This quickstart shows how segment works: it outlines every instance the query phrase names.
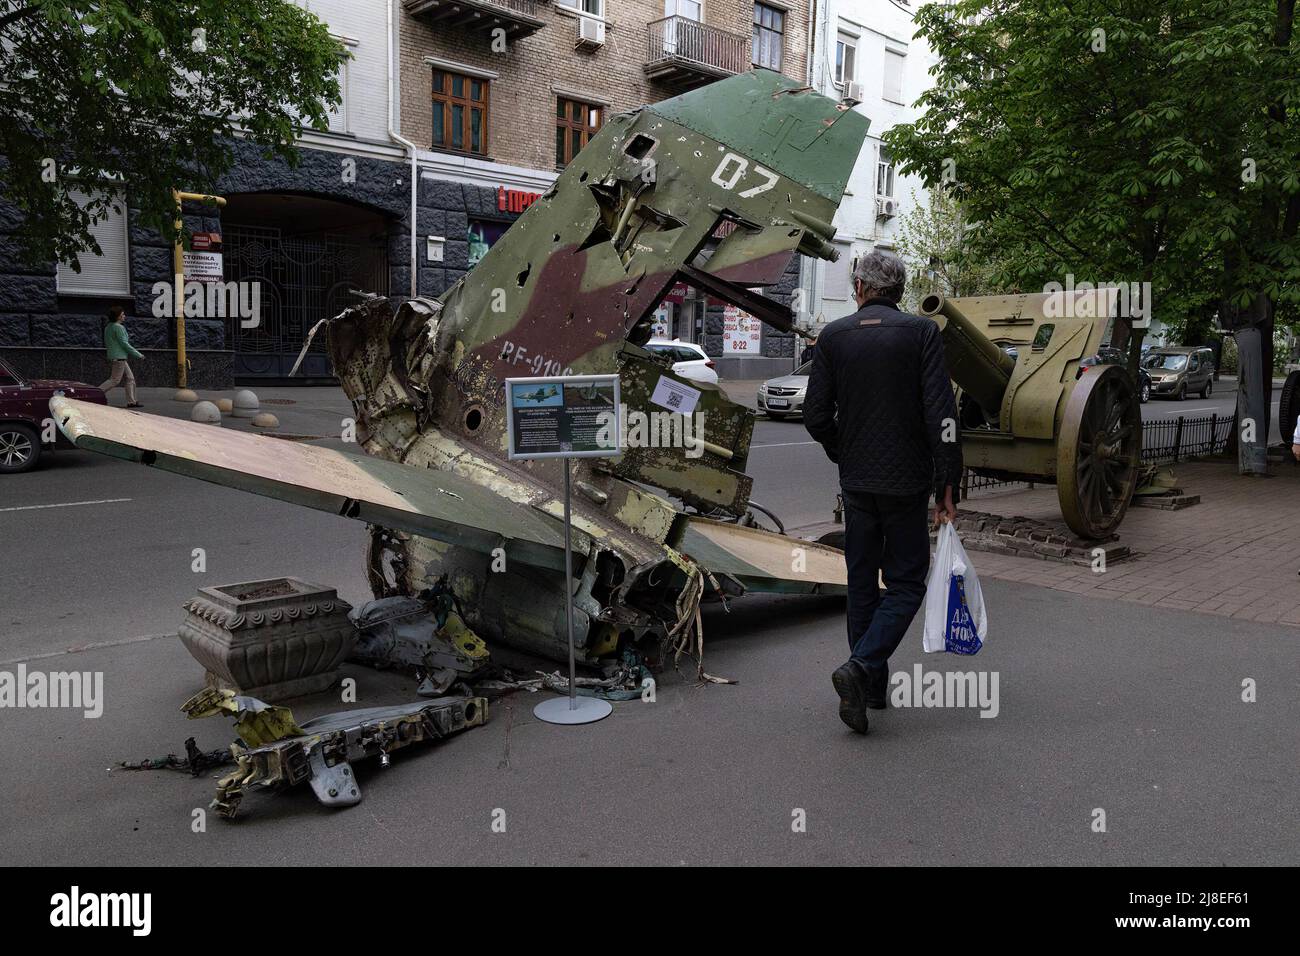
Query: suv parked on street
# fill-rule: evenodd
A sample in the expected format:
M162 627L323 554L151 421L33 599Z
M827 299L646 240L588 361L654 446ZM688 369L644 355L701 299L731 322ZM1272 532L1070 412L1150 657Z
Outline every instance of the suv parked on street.
M1213 351L1206 347L1172 347L1166 346L1151 350L1143 360L1143 367L1151 377L1153 396L1172 396L1181 401L1190 393L1196 393L1202 398L1208 398L1213 392L1213 377L1215 369Z
M53 442L44 444L42 439L50 433L44 424L50 419L49 400L58 391L71 398L102 405L108 405L105 393L99 388L75 381L27 379L0 358L0 475L23 472L35 467L43 450L51 450L55 447L74 447L55 429Z
M699 345L678 340L652 339L646 343L645 348L659 355L667 357L672 363L672 372L685 378L710 384L717 384L719 380L714 363Z

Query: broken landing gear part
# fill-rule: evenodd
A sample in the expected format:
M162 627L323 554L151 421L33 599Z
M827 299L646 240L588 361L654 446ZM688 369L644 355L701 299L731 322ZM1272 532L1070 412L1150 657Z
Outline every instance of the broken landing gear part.
M438 739L487 722L487 701L480 697L448 698L328 714L297 725L290 710L227 691L208 689L194 696L181 709L192 719L225 712L234 716L240 739L230 746L238 768L218 781L216 797L209 806L227 820L234 817L245 793L249 788L282 789L308 781L320 802L329 806L350 806L360 802L362 796L351 766L352 761L379 755L386 765L390 752L423 741Z

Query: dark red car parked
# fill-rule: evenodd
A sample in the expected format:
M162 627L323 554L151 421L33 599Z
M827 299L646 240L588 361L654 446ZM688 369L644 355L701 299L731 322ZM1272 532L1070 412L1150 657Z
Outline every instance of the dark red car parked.
M59 447L72 448L71 444L55 429L53 443L43 443L42 438L50 436L45 423L50 419L49 400L58 391L70 397L97 404L107 404L105 393L97 387L74 381L26 379L0 357L0 475L22 472L35 467L43 450Z

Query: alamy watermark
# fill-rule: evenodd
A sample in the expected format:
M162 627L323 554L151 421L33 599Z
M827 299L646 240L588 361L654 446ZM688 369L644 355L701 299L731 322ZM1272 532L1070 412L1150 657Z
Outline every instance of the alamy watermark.
M628 410L626 404L622 404L620 417L621 433L618 437L618 448L684 448L686 458L697 459L705 452L704 427L705 416L701 411L690 415L674 412ZM600 425L596 440L603 448L613 445L614 411L603 411L598 417Z
M252 329L260 326L260 281L184 281L182 276L176 275L171 282L159 281L150 288L153 295L152 313L155 318L176 318L176 289L181 289L181 308L186 318L204 318L215 319L238 318L242 329Z
M57 893L51 896L50 926L58 928L99 927L129 927L135 937L150 936L151 924L152 894L147 892L100 893L84 892L74 884L67 893Z
M999 692L999 671L925 671L920 663L915 663L911 672L902 669L890 675L891 692L890 705L897 708L979 708L981 718L995 718L1000 711Z
M1151 282L1111 282L1093 283L1088 281L1076 282L1074 274L1067 274L1064 284L1055 281L1044 284L1043 293L1049 296L1044 303L1044 316L1048 318L1076 317L1093 318L1105 314L1108 307L1106 292L1116 292L1119 304L1119 315L1129 317L1135 327L1148 327L1151 316Z
M64 708L81 709L85 718L97 719L103 714L103 672L56 672L28 671L25 664L19 663L16 671L0 670L0 709L49 708Z

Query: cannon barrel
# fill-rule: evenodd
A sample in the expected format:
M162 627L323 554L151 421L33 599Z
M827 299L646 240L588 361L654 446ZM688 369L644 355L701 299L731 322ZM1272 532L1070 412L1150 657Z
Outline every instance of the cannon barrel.
M964 316L951 299L938 295L928 295L921 303L922 314L936 319L942 330L947 367L951 379L990 416L997 416L1011 375L1015 367L1015 360L981 332Z

